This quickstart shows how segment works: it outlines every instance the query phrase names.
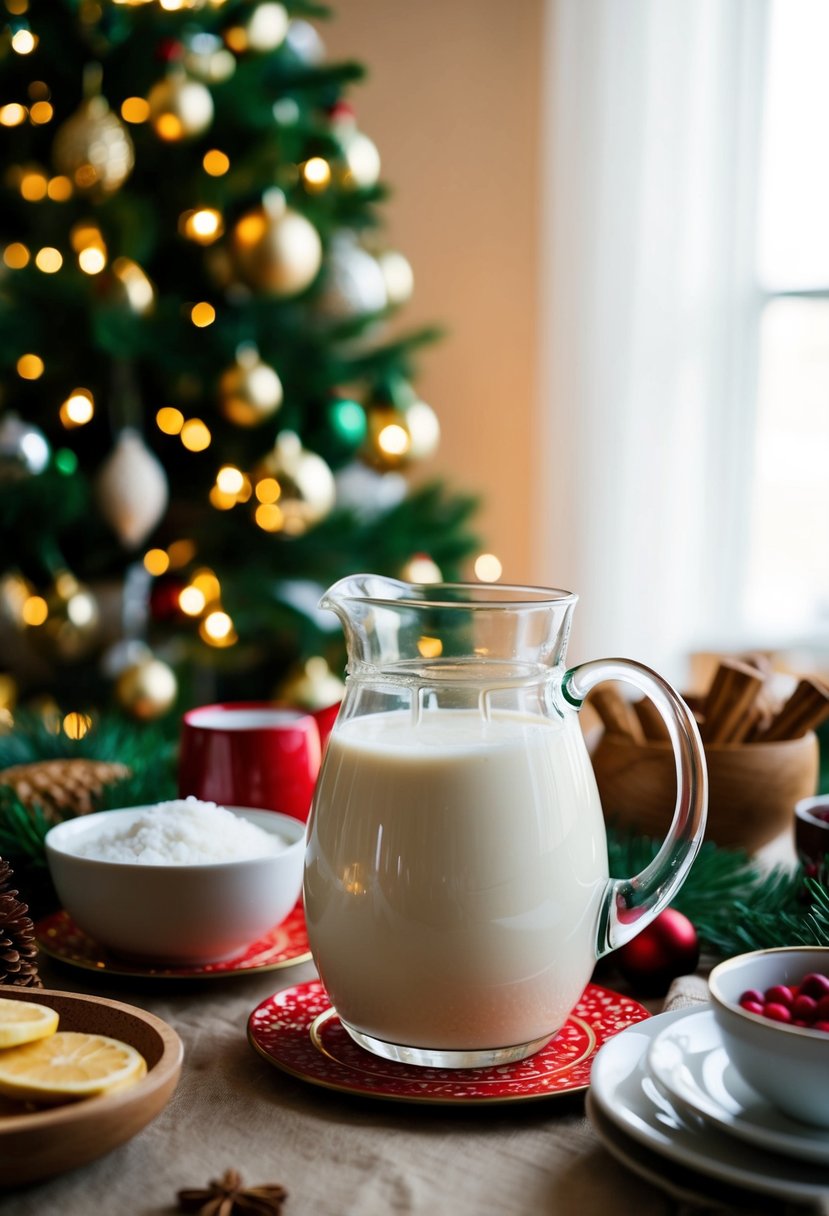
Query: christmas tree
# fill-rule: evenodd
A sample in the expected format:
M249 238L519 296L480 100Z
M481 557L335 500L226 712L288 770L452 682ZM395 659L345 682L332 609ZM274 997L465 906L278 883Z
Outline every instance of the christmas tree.
M439 418L414 390L415 359L434 334L401 330L397 316L412 292L412 273L404 255L383 243L380 153L358 124L350 92L363 73L359 64L328 62L317 22L326 12L315 4L244 0L5 0L6 23L0 36L0 360L4 369L0 402L0 701L48 694L66 711L111 701L147 717L215 696L334 699L325 664L338 674L342 660L339 626L315 607L322 589L343 575L363 568L420 581L459 577L476 541L467 531L472 502L432 483L413 490L406 471L435 451Z

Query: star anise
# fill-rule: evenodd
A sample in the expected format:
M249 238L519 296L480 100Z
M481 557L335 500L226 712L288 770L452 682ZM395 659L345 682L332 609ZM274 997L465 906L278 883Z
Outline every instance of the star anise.
M278 1183L254 1187L244 1187L241 1176L235 1169L227 1169L220 1180L211 1180L206 1189L181 1189L177 1194L179 1209L185 1212L195 1212L199 1216L279 1216L288 1193Z

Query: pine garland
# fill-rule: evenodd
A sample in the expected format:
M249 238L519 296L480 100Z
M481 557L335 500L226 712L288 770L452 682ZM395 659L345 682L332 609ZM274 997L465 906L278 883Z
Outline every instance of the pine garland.
M805 878L801 867L790 868L779 866L768 870L742 851L722 848L705 841L673 905L693 922L704 948L723 957L759 949L796 945L829 946L829 885ZM642 870L657 853L661 842L611 829L607 831L611 874L622 878Z

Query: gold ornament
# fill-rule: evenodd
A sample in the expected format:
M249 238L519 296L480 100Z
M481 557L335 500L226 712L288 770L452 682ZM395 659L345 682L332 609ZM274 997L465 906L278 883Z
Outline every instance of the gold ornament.
M325 517L333 507L336 494L334 477L327 463L318 455L304 448L298 435L289 431L279 433L273 449L253 474L254 489L259 505L255 510L256 521L265 531L284 532L289 535L301 535Z
M313 656L302 665L289 673L276 690L275 699L296 707L310 711L326 708L342 700L345 690L345 685L330 669L326 660L321 656Z
M404 413L392 404L370 404L366 411L368 428L366 442L360 455L365 462L382 471L397 469L407 462L411 445L411 440Z
M149 94L150 119L158 136L166 142L176 142L197 136L206 130L212 122L214 110L212 96L206 85L190 79L181 70L174 70L154 85Z
M65 570L58 573L52 586L45 594L45 613L40 623L26 627L34 648L55 661L69 663L82 659L94 648L99 639L100 612L95 594L69 571Z
M234 226L231 243L235 272L250 288L279 296L293 296L307 288L316 277L322 263L322 243L316 228L303 216L287 206L282 190L274 189L266 192L262 205L243 215Z
M264 421L278 410L283 400L282 384L275 370L262 361L255 346L250 345L238 349L235 365L224 372L220 379L219 390L221 413L230 421L242 427L253 427Z
M134 150L132 140L125 126L111 110L105 98L99 94L85 99L79 108L57 131L52 148L52 160L58 174L69 177L79 190L100 196L115 193L128 177L134 165Z
M178 684L174 673L167 664L155 657L126 668L117 679L115 689L116 698L121 707L139 720L148 721L161 717L173 706L178 692Z

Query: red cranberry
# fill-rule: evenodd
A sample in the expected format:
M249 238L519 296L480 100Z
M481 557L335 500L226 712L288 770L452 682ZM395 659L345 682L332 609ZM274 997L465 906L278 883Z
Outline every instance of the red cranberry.
M793 1005L794 995L790 987L783 985L775 985L765 990L765 1001L768 1003L779 1004L789 1008Z
M829 977L819 973L812 973L803 978L800 987L800 992L817 1000L825 996L829 996Z
M792 1013L796 1019L802 1019L808 1023L815 1020L817 1008L817 1002L809 996L802 993L795 998L792 1007Z
M746 1011L758 1015L762 1015L764 1012L764 1002L741 999L739 1003L740 1007Z
M812 1028L818 1030L825 1032L829 1032L829 1020L821 1020L813 1023Z
M790 1023L792 1020L792 1013L788 1006L778 1002L770 1001L764 1006L764 1016L772 1020L782 1023Z
M823 1020L829 1020L829 995L821 997L817 1002L816 1013L817 1018Z
M741 994L738 1002L742 1007L747 1002L763 1004L765 999L763 993L757 989L748 989Z

